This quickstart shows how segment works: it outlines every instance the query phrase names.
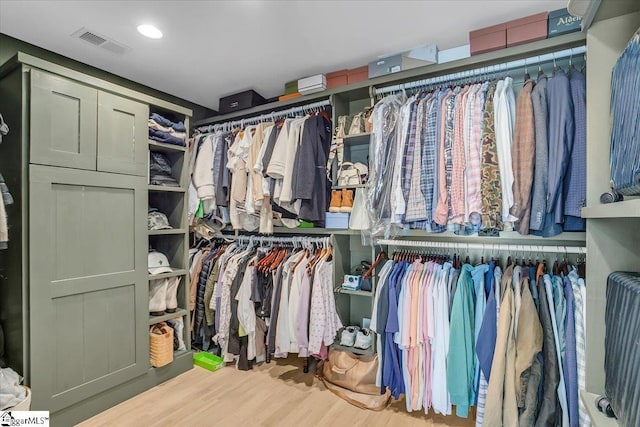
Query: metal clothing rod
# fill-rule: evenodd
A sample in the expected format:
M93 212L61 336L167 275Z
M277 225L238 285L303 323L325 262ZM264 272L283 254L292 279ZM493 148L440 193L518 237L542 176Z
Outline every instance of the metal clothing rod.
M275 111L267 114L231 121L204 126L197 128L197 131L202 133L211 132L222 128L229 129L236 126L244 127L244 125L258 123L266 121L274 121L278 118L285 117L291 114L295 114L301 112L306 112L325 107L330 105L330 99L324 100L304 105L294 107L284 110Z
M378 239L375 244L382 245L405 247L436 248L446 248L462 250L480 250L503 251L525 252L529 251L533 252L548 253L561 253L586 255L587 251L586 247L568 246L554 246L529 244L525 245L505 244L477 243L449 242L423 241L383 239Z
M527 58L489 66L474 69L435 77L396 85L378 88L375 89L375 94L379 95L396 92L423 86L442 84L458 80L476 77L494 73L504 72L509 70L538 65L566 58L570 58L574 55L578 55L586 53L586 45L573 48Z
M330 244L330 237L291 236L284 237L268 236L246 235L223 235L221 237L225 239L234 240L241 242L273 243L311 243Z

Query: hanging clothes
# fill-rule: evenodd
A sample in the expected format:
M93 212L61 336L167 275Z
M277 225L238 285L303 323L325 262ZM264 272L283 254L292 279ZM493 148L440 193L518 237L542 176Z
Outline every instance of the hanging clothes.
M484 230L489 234L516 229L521 235L529 234L530 230L545 237L551 237L563 231L583 230L579 209L584 198L581 178L584 174L586 158L580 145L574 154L574 136L584 141L586 125L582 124L586 107L584 80L579 72L571 70L572 90L569 80L562 70L557 70L549 81L541 74L537 82L527 77L517 97L512 77L448 87L409 95L392 94L378 101L372 115L372 135L370 145L370 168L367 206L372 215L371 231L374 236L387 238L406 228L437 232L450 231L460 235L467 235ZM573 103L580 103L575 118ZM572 208L565 213L566 199ZM559 130L569 125L564 133Z
M256 247L250 244L223 242L192 251L190 270L192 302L190 308L192 315L192 343L206 350L214 346L226 362L235 361L239 370L250 370L254 364L263 362L268 354L277 357L285 357L290 353L297 353L301 357L313 356L322 359L327 357L328 349L342 324L337 314L333 292L333 271L330 248Z
M373 308L371 328L377 335L379 366L377 382L383 393L388 389L397 400L404 394L406 411L433 411L440 414L449 415L454 404L457 416L468 417L469 406L476 406L476 426L510 425L514 426L581 425L581 408L577 398L579 391L584 389L584 282L573 267L567 266L568 275L561 272L555 275L543 274L544 265L510 263L503 272L495 261L473 265L467 263L455 268L447 256L405 252L394 255L380 270Z
M331 141L331 121L325 111L318 114L310 114L304 117L288 118L278 122L264 122L231 131L215 130L210 133L194 135L192 162L190 176L195 192L190 191L190 198L197 197L197 201L189 205L203 205L202 218L208 222L218 218L225 224L230 222L233 229L271 233L274 225L296 227L301 220L309 221L320 227L324 226L324 215L328 208L330 185L324 170L326 165Z

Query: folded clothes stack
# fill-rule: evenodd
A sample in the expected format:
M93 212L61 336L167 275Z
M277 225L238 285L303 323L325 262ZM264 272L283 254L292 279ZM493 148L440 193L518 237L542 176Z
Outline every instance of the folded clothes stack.
M171 174L172 172L170 163L166 155L156 152L150 152L150 185L157 185L173 187L179 187L179 184L175 178Z
M149 139L159 142L182 146L186 146L186 129L183 122L174 122L156 113L152 113L148 121L149 133Z

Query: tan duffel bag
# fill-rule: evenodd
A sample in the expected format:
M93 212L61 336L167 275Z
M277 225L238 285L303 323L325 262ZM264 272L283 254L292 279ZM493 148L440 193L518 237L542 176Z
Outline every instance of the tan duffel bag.
M361 408L378 411L384 409L390 401L390 394L387 389L384 394L380 394L380 387L375 386L378 362L378 355L368 356L361 356L338 350L330 349L328 358L322 365L319 371L320 377L327 388L340 397L352 404Z

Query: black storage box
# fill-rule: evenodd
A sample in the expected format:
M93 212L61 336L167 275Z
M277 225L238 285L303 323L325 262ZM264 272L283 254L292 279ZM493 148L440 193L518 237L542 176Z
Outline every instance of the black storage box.
M549 12L548 17L548 36L549 38L576 31L580 31L581 29L582 18L571 15L566 8Z
M246 90L238 93L220 98L219 105L219 110L221 114L229 113L245 109L264 104L267 101L263 97L253 90Z

